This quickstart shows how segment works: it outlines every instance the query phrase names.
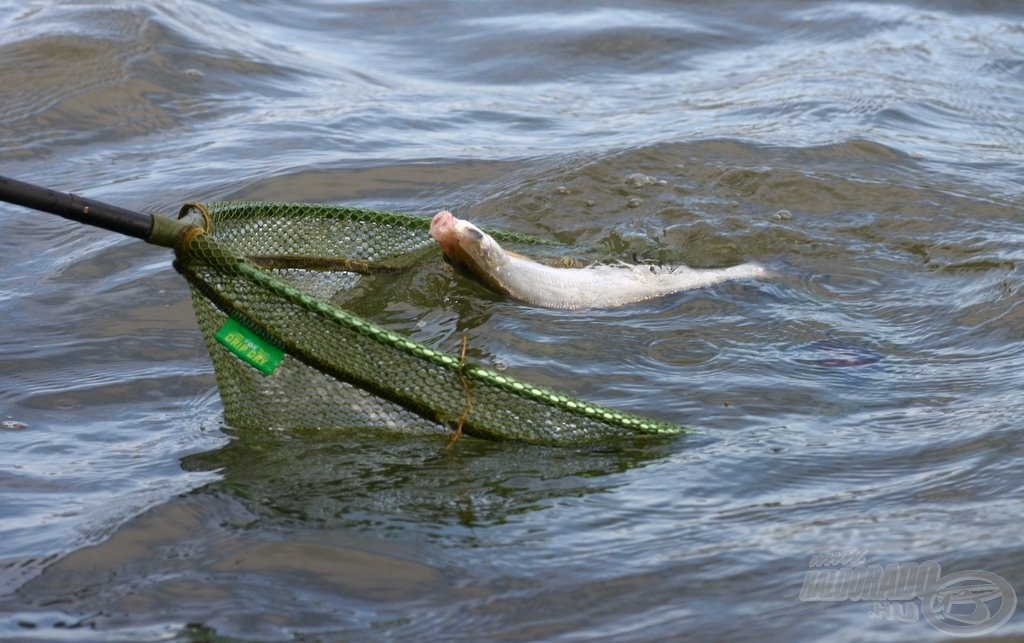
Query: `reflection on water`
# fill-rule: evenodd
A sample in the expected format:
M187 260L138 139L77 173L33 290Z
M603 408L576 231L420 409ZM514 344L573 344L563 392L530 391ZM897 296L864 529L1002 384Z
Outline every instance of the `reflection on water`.
M508 547L508 535L494 534L492 528L530 524L532 515L547 512L565 500L609 493L624 482L621 475L670 454L670 443L619 444L609 448L565 449L493 443L465 438L456 449L442 450L443 440L357 435L338 430L296 434L232 434L233 440L216 451L185 457L185 471L216 470L223 480L147 512L99 545L86 548L50 565L44 574L18 591L18 600L51 608L32 617L32 627L86 627L112 631L141 627L116 615L122 613L147 614L141 622L156 624L169 617L168 608L188 611L210 626L256 636L284 636L292 627L327 627L336 634L371 630L382 616L410 621L399 615L428 595L454 594L474 604L482 590L467 588L453 576L443 557L453 554L469 567L496 565L473 552ZM435 632L435 619L401 624L420 634ZM288 613L283 619L263 617L268 612ZM330 602L327 612L309 607ZM79 615L73 622L59 612ZM66 587L82 588L69 596Z
M166 251L0 205L0 440L0 638L439 638L709 638L904 639L930 636L929 626L870 619L860 603L801 603L800 584L812 553L866 548L870 564L938 559L945 571L984 569L1015 582L1024 566L1019 540L1019 373L1024 365L1020 157L1024 148L1024 52L1019 3L744 3L607 4L380 2L267 4L180 0L157 5L32 2L0 7L0 160L3 173L140 210L171 213L187 200L249 199L349 203L429 215L445 205L472 221L554 240L586 257L721 266L753 259L773 270L770 281L727 284L613 311L544 311L506 301L434 264L339 296L337 301L449 351L467 334L472 358L534 382L699 429L685 439L562 450L464 439L445 452L443 436L366 435L344 431L250 434L223 428L211 368L182 283ZM1021 635L1019 616L996 634Z
M645 461L663 456L668 445L646 440L588 449L558 449L470 440L444 450L445 438L432 439L382 435L377 437L326 430L293 434L236 434L228 444L214 451L190 456L183 461L183 468L192 471L218 470L224 477L223 486L248 502L251 510L274 523L384 530L399 529L420 532L430 540L445 540L448 527L478 528L504 523L518 515L541 509L554 499L605 492L614 487L614 481L601 481L606 476L642 466Z

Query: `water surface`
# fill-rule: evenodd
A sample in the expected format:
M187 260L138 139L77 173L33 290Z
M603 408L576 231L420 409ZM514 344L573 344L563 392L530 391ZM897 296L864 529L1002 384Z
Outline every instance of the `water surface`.
M864 640L940 638L931 625L872 618L868 602L801 602L801 587L813 553L864 549L871 564L939 560L945 573L986 569L1024 590L1019 464L1024 325L1021 158L1024 148L1024 10L1015 2L633 2L321 2L263 3L181 1L161 3L28 2L0 6L0 173L141 210L171 214L186 200L246 199L345 203L428 215L445 206L478 223L530 233L610 257L717 266L753 260L773 269L771 281L732 283L613 311L551 312L508 302L435 266L390 285L377 306L379 321L452 351L466 333L473 358L539 384L696 428L675 440L562 449L464 439L446 452L443 438L359 434L348 430L259 434L224 426L212 370L182 281L164 250L9 206L0 206L0 441L0 637L22 639L382 638L663 639L672 637ZM1021 636L1024 622L1017 616L995 633Z

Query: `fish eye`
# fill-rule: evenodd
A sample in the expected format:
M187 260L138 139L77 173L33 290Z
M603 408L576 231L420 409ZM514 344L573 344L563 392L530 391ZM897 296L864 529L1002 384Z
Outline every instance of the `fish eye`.
M479 241L483 239L484 235L481 231L475 228L467 228L467 234L475 241Z

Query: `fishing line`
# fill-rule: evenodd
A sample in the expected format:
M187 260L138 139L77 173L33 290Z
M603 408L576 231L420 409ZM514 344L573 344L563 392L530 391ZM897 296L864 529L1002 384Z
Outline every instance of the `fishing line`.
M391 17L394 34L396 38L400 36L398 25L393 2L388 0L388 5L389 13ZM428 163L433 176L433 182L439 192L443 190L438 169L435 163ZM414 113L422 120L424 114L414 109ZM448 206L445 202L440 209L444 210L448 210Z

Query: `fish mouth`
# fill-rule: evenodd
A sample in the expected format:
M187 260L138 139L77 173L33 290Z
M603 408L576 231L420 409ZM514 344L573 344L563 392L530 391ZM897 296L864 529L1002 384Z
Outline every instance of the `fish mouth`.
M489 238L473 224L460 220L447 210L443 210L434 215L431 221L430 234L438 243L446 261L459 272L491 285L492 290L502 292L474 250L476 246L486 244ZM470 242L468 248L462 244L467 235L479 238L477 243Z
M438 243L441 247L442 253L449 257L458 249L457 226L457 220L452 213L446 210L442 210L434 215L431 221L429 233Z
M456 220L453 214L445 209L436 213L431 220L430 229L430 235L440 242L442 236L454 230Z

